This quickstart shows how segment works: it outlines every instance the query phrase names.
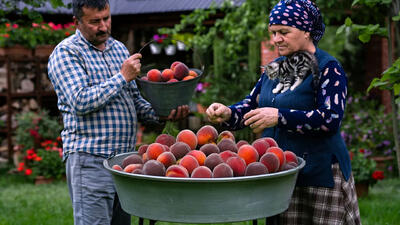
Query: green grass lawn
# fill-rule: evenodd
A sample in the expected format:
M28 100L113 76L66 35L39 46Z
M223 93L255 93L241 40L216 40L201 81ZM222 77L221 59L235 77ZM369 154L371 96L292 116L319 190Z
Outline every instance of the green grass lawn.
M9 175L0 169L0 225L64 225L69 225L73 224L72 210L67 187L65 181L58 181L51 184L35 185L16 175ZM359 199L362 223L364 225L400 225L400 179L385 179L371 188L368 196ZM250 221L233 223L233 225L251 225ZM178 223L157 222L157 225L177 225ZM132 217L132 224L137 224L139 219ZM259 220L260 225L265 225L264 220ZM147 219L144 224L148 224Z

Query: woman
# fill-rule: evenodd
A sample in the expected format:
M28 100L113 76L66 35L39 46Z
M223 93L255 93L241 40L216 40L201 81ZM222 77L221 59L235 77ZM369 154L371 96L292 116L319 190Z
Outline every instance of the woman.
M320 73L318 86L314 89L312 75L308 75L297 88L281 93L272 92L278 82L274 80L270 80L264 72L261 77L249 95L243 100L228 107L219 103L212 103L205 112L212 123L219 123L232 129L239 129L249 125L255 133L262 132L263 137L273 137L282 149L293 151L299 156L306 160L306 166L300 171L295 189L288 210L270 220L282 224L361 224L357 200L348 152L340 134L340 124L343 117L347 92L347 80L344 70L336 59L317 47L317 43L321 39L325 29L319 9L309 0L281 0L271 11L269 19L269 29L273 36L273 41L280 55L284 57L298 51L307 51L313 54L317 59Z

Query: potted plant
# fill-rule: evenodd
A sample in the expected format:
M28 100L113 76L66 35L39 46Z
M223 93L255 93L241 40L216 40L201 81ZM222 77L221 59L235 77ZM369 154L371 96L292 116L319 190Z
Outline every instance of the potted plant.
M367 157L364 149L350 149L350 155L352 170L352 172L356 186L357 196L360 197L366 196L368 193L369 187L375 184L379 180L384 179L384 172L376 169L376 165L375 161Z
M342 136L345 141L347 146L352 149L363 149L364 156L375 161L378 169L384 171L385 175L393 177L396 176L396 169L394 145L392 130L392 121L387 119L389 115L384 112L384 107L377 102L364 95L356 94L355 95L348 97L345 114L343 120L341 129L342 131Z
M176 52L176 47L175 45L176 41L169 38L167 34L163 34L159 35L160 34L156 34L153 36L153 40L154 42L150 44L150 49L151 47L152 54L159 54L161 53L161 49L164 49L166 55L174 55Z
M33 23L30 25L20 25L16 23L9 22L0 25L0 55L8 55L31 56L33 53L32 49L38 48L36 51L38 56L49 56L49 49L43 53L42 46L51 46L50 51L62 40L73 33L75 29L73 23L61 24L55 24L51 22L47 23L40 23L42 24Z

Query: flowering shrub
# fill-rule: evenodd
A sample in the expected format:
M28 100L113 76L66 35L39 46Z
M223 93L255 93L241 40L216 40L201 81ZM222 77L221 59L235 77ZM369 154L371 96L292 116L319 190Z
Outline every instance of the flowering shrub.
M364 149L359 149L358 151L355 149L351 149L350 152L350 156L352 168L352 172L356 183L361 183L365 182L371 185L375 184L378 180L380 180L384 179L384 172L376 169L376 165L375 161L367 157L365 152Z
M378 156L395 156L394 145L394 137L392 131L392 120L388 119L390 115L384 113L384 107L377 102L368 98L368 96L362 96L361 94L357 94L352 97L349 97L347 102L345 115L342 124L342 135L349 149L355 149L352 151L360 150L364 157L371 158ZM394 176L397 170L393 167L397 167L393 159L384 169L385 175L389 175Z
M19 163L17 170L27 176L34 178L38 176L42 176L46 178L53 178L57 179L62 178L65 174L65 168L64 164L62 160L62 148L60 148L60 140L59 138L56 140L47 140L41 143L41 147L37 149L32 148L27 150L23 157L23 161Z
M16 23L5 23L0 25L0 47L10 47L16 45L22 45L29 48L34 48L38 45L53 45L57 44L62 40L70 35L74 33L75 28L73 23L61 24L55 24L50 22L48 23L40 23L42 24L33 23L29 26L23 26Z
M163 47L167 46L171 44L176 44L176 41L172 39L166 34L155 34L154 36L153 34L153 39L155 42Z

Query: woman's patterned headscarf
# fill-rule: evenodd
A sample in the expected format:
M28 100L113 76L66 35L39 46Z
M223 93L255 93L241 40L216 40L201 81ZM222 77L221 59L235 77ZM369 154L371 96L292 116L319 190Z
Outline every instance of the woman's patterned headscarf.
M318 7L314 3L309 0L281 0L271 11L269 18L269 25L282 25L294 27L304 31L309 32L312 38L315 45L319 42L323 35L325 30L325 26L323 22L322 16Z

